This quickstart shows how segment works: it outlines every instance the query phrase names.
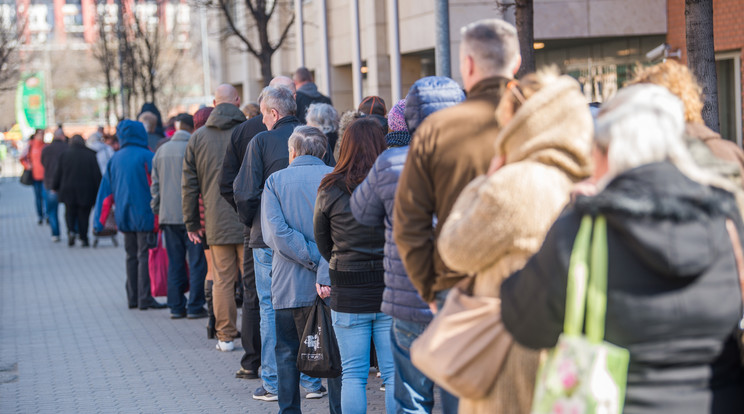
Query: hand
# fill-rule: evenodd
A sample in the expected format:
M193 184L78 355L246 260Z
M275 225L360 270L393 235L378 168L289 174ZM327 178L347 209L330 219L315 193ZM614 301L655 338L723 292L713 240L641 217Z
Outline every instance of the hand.
M316 283L316 290L318 295L321 299L325 299L325 298L330 296L331 292L331 288L330 286L322 285Z
M505 156L503 155L496 155L491 161L489 168L486 175L490 176L492 175L502 167L505 163Z
M188 237L191 242L197 244L201 243L201 239L204 235L204 229L200 229L199 231L195 232L187 232Z
M438 307L436 303L437 302L431 302L428 304L430 309L432 313L436 315L438 311Z

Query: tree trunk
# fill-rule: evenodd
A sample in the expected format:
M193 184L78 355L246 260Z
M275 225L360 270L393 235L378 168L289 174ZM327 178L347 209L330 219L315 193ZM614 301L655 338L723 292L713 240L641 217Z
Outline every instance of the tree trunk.
M535 64L534 47L534 13L533 0L515 0L516 9L515 12L515 17L520 47L520 51L522 62L516 76L521 77L536 70Z
M685 0L686 41L687 53L687 63L702 87L704 104L702 114L705 124L716 132L720 131L719 124L719 116L717 82L714 42L713 19L713 0Z
M265 53L260 56L260 63L262 78L264 86L268 86L273 78L272 69L272 61L271 61L273 53L269 54L270 53Z

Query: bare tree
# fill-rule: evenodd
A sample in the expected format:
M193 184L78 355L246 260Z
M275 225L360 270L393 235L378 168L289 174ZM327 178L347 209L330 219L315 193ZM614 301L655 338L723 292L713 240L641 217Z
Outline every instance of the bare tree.
M281 2L277 0L205 0L200 3L215 6L221 11L227 25L227 35L237 37L245 47L244 51L249 52L259 60L264 85L268 85L273 77L272 64L272 56L282 45L287 38L290 28L294 22L295 16L291 7L285 7L291 14L289 21L285 24L277 41L272 43L269 34L270 22ZM232 6L234 1L244 1L247 10L250 23L246 32L242 32L238 27L234 10ZM252 41L249 31L255 30L258 42Z
M15 86L13 81L17 79L20 61L19 50L19 41L22 37L25 26L25 21L21 22L12 15L7 15L0 10L0 90L6 90L13 89Z
M715 131L720 131L719 124L719 116L717 82L714 42L713 17L713 0L685 0L686 43L687 53L687 63L697 78L703 89L704 104L702 112L702 116L706 125Z
M502 12L506 12L511 7L515 7L515 18L519 41L521 58L522 58L521 65L516 75L519 77L536 70L536 66L534 52L534 9L533 0L496 0L497 6Z
M105 90L104 94L105 102L105 114L106 124L108 127L110 118L112 111L117 114L117 99L118 95L115 83L117 77L117 64L118 50L112 34L115 28L111 25L107 23L107 16L104 8L106 4L107 0L97 0L99 11L97 15L98 27L98 39L93 48L93 56L99 64L105 83Z

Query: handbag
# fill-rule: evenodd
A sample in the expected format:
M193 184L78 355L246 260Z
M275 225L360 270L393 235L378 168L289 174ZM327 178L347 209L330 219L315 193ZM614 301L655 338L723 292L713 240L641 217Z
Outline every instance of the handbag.
M500 298L471 295L474 278L469 278L453 287L448 294L443 307L426 329L413 343L410 351L412 364L438 385L460 398L478 399L487 396L493 388L514 339L506 330L501 318Z
M555 413L561 412L581 414L588 413L621 414L624 405L630 351L604 341L608 260L607 255L607 231L605 217L599 216L594 220L587 214L583 219L573 246L569 264L564 330L555 346L541 364L537 378L532 408L532 414ZM585 324L587 333L582 335L582 328Z
M297 367L299 371L309 376L317 378L335 378L341 375L342 371L340 352L333 328L330 309L320 297L316 295L316 299L304 328L299 347L297 359Z
M154 248L150 248L148 254L148 264L151 287L151 292L153 297L163 296L167 296L167 284L168 262L168 258L166 250L163 246L162 241L162 231L159 231L156 236L157 238L156 244Z
M726 219L726 225L727 231L731 240L733 248L742 297L744 300L744 252L743 254L739 235L735 223L730 219ZM740 361L744 367L744 314L743 314L735 333L736 342L739 347L740 355Z
M33 180L32 171L29 169L25 169L20 177L20 184L29 186L33 184Z

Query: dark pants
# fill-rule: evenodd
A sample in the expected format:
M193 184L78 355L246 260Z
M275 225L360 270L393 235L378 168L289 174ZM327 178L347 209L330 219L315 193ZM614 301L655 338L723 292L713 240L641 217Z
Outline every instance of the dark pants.
M301 413L300 396L300 373L297 367L297 359L301 338L312 307L302 307L304 308L275 309L276 342L275 353L276 357L278 380L278 398L280 413ZM341 414L341 388L342 376L327 379L330 414Z
M44 206L45 203L46 193L43 183L40 179L39 181L34 180L32 185L33 185L35 204L36 209L38 218L41 222L46 216Z
M242 283L243 289L243 298L241 322L241 341L244 351L241 361L241 368L253 371L257 373L261 363L260 311L258 297L256 289L254 263L252 249L248 246L250 235L244 233L244 253Z
M84 241L88 240L89 219L92 206L82 206L71 203L65 203L65 216L68 232L73 232L77 231L79 238Z
M52 232L52 236L56 237L60 235L60 231L58 211L58 195L55 191L46 190L46 202L45 206L47 215Z
M196 314L202 312L205 302L204 284L207 271L206 259L201 243L197 244L188 239L185 225L168 225L164 224L159 226L163 233L163 237L168 258L167 293L167 303L172 314ZM184 295L185 289L190 286L190 292L188 301ZM188 272L186 265L188 258Z
M127 274L126 287L129 306L134 307L146 308L157 303L151 294L151 290L148 263L148 253L149 251L147 239L149 232L123 232L125 245L126 259L126 270Z

